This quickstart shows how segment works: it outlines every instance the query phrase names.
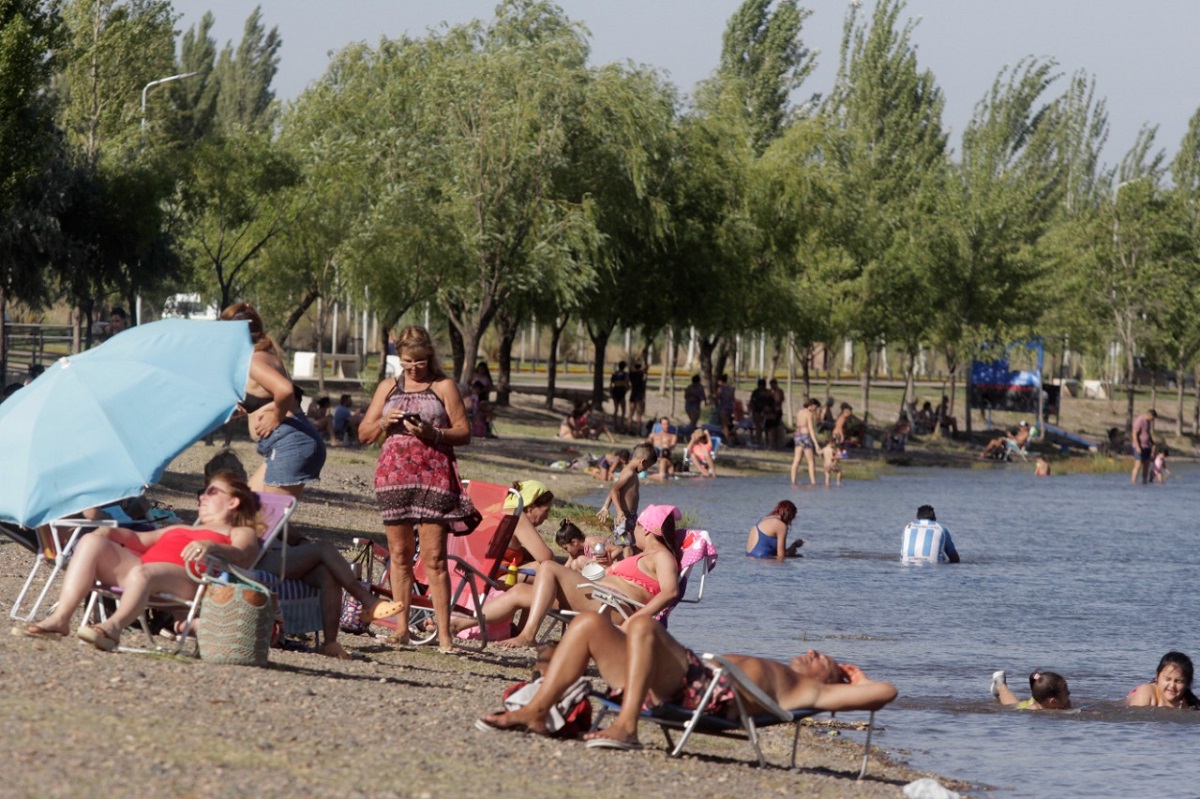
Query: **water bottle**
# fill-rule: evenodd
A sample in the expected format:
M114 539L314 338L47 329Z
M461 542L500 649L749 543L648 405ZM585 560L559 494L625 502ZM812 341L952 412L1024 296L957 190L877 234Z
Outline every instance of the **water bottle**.
M516 584L518 577L518 569L516 558L509 562L504 582L506 587L512 587Z

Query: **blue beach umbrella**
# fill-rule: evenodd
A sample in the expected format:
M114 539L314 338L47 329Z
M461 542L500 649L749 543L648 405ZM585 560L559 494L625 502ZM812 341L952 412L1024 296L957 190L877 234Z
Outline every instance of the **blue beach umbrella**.
M0 404L0 519L31 527L136 495L159 480L167 464L199 437L228 419L243 396L253 350L247 324L172 319L141 325L121 333L89 351L60 359L29 385Z

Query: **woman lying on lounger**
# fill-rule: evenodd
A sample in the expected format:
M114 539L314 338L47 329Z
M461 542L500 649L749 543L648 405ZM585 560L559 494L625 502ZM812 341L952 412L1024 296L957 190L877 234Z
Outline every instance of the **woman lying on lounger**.
M587 669L590 659L595 661L602 678L622 697L622 709L608 728L586 735L590 748L638 749L637 722L643 707L670 703L694 710L704 696L714 672L695 654L672 637L650 616L631 618L622 628L616 628L608 617L584 612L570 624L544 673L542 686L528 704L519 710L482 717L475 726L485 729L513 729L545 734L548 710ZM855 665L836 662L827 655L810 650L786 663L738 654L725 655L769 697L786 710L813 708L826 711L879 709L894 699L898 693L892 684L868 679ZM734 709L734 688L718 684L704 712L729 717ZM749 714L765 711L745 694L741 697Z
M184 569L184 560L200 560L209 555L217 556L237 566L248 567L253 561L259 547L259 500L246 483L230 471L219 471L209 480L206 489L198 494L199 514L195 526L173 526L142 533L123 528L103 528L84 535L74 549L55 610L40 623L12 629L14 634L29 637L59 638L68 634L72 615L93 588L96 579L124 590L118 608L105 622L77 630L78 637L99 649L110 651L117 649L121 632L141 614L152 594L167 593L180 597L193 597L197 586Z
M650 618L673 603L679 595L680 547L675 530L675 521L682 516L675 506L653 505L645 509L638 518L634 536L641 553L617 562L598 582L643 605L632 617L646 616ZM487 623L510 618L518 609L528 609L528 617L520 635L497 644L503 646L531 646L542 622L555 602L562 609L579 611L603 609L602 603L590 597L590 584L576 571L558 563L548 561L540 564L533 584L518 584L484 605ZM478 620L456 617L451 628L456 632L476 626Z

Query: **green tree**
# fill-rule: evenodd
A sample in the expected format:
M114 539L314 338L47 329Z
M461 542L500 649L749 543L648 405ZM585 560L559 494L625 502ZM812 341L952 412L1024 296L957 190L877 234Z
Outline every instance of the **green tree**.
M436 210L456 232L464 258L438 290L439 303L463 342L463 355L456 367L462 381L469 377L480 339L501 305L524 286L531 286L551 253L562 253L572 231L589 223L579 205L565 201L554 192L557 176L565 167L570 114L579 107L580 80L588 52L579 29L549 3L517 0L500 4L495 21L487 29L477 24L449 31L441 41L453 48L431 67L421 88L420 127L424 138L418 170L434 178L442 205Z
M211 12L206 12L198 24L189 28L180 41L180 55L175 74L194 73L192 77L172 82L167 88L176 112L170 118L169 134L172 140L186 146L197 142L213 130L220 87L216 73L217 44L210 34L215 20Z
M1155 128L1143 128L1134 145L1125 156L1114 177L1111 199L1097 218L1096 238L1099 242L1095 270L1084 280L1090 291L1108 312L1113 335L1122 348L1125 359L1124 381L1127 389L1126 430L1132 431L1134 408L1135 360L1152 336L1154 313L1164 292L1170 289L1167 257L1170 226L1165 193L1161 185L1165 169L1163 152L1154 150Z
M264 247L290 223L288 189L300 181L299 169L293 157L261 135L236 131L223 137L213 136L198 143L172 200L172 209L176 217L185 261L214 289L209 293L219 298L222 308L241 295L256 281L258 261Z
M980 100L963 135L962 154L938 206L938 216L948 238L936 251L928 305L936 308L934 337L950 355L952 366L957 368L956 354L974 354L973 344L1011 342L1017 330L1029 328L1040 317L1046 295L1038 290L1046 270L1038 245L1060 210L1067 185L1068 160L1060 150L1058 102L1045 96L1057 76L1054 62L1025 59L1014 67L1002 69L985 98ZM951 369L951 394L953 399L955 370Z
M54 192L49 190L53 180L55 159L60 153L53 123L54 110L48 91L56 60L54 53L62 37L56 9L36 0L22 0L0 4L0 375L6 375L7 359L6 305L10 299L20 299L37 306L46 298L49 257L44 240L53 233Z
M164 192L163 170L153 153L142 150L141 125L141 94L145 84L170 74L174 66L173 20L169 3L152 0L75 0L64 7L63 18L69 35L57 79L60 124L64 130L74 173L69 209L63 212L62 227L66 250L76 255L62 257L64 287L90 328L96 303L115 291L128 303L144 287L169 277L169 261L156 256L165 252L159 202ZM160 97L150 113L162 107Z
M841 292L844 299L837 314L867 346L868 356L862 375L864 416L869 412L870 356L887 339L923 336L928 316L903 312L918 305L929 282L929 238L934 234L930 220L946 168L946 137L941 124L943 98L931 72L919 68L911 37L915 22L899 23L905 4L898 0L879 0L869 23L859 21L857 3L847 12L837 78L825 110L831 124L829 153L838 170L838 205L833 228L852 268Z
M804 45L800 36L803 23L813 12L799 7L795 0L781 0L773 11L774 0L744 0L727 23L723 35L718 80L739 95L751 128L752 144L755 154L761 154L771 142L782 133L788 118L789 97L815 69L815 54Z
M1193 373L1200 351L1200 109L1192 116L1177 153L1170 166L1173 187L1168 196L1168 201L1178 232L1177 244L1172 255L1171 278L1175 285L1161 297L1164 303L1159 312L1160 328L1164 335L1164 348L1168 355L1169 366L1175 370L1177 379L1176 435L1184 435L1183 406L1185 374ZM1193 420L1193 431L1200 430L1200 389L1198 389Z
M271 85L277 72L279 60L278 52L283 42L276 27L267 32L262 24L261 7L257 6L245 22L242 39L236 51L228 43L222 50L217 61L215 72L219 87L216 105L216 118L221 129L227 131L237 127L261 133L269 133L278 114L278 108Z

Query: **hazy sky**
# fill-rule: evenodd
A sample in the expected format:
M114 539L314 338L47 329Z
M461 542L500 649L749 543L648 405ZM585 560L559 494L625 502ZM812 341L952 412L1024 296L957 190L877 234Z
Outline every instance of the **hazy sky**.
M1057 85L1065 88L1066 77L1080 69L1096 77L1098 95L1107 99L1110 124L1106 161L1117 162L1130 147L1143 124L1158 124L1157 145L1172 157L1200 100L1200 51L1195 38L1200 26L1199 0L909 0L905 14L919 20L914 36L921 66L932 70L946 98L944 124L952 130L950 142L955 149L976 102L986 93L1002 67L1028 56L1055 58L1064 74ZM324 73L330 54L352 41L378 42L379 37L418 36L443 22L457 23L493 16L496 0L261 0L265 24L277 27L283 39L275 88L278 96L289 101ZM717 66L722 31L739 0L558 0L567 15L590 29L593 64L628 60L661 68L685 94ZM818 70L802 88L802 94L827 93L835 75L846 4L845 0L809 0L800 4L813 10L801 33L807 47L820 50ZM211 9L215 17L214 35L219 45L240 40L243 24L254 4L243 0L172 0L184 31ZM863 12L873 9L873 0L865 0Z

